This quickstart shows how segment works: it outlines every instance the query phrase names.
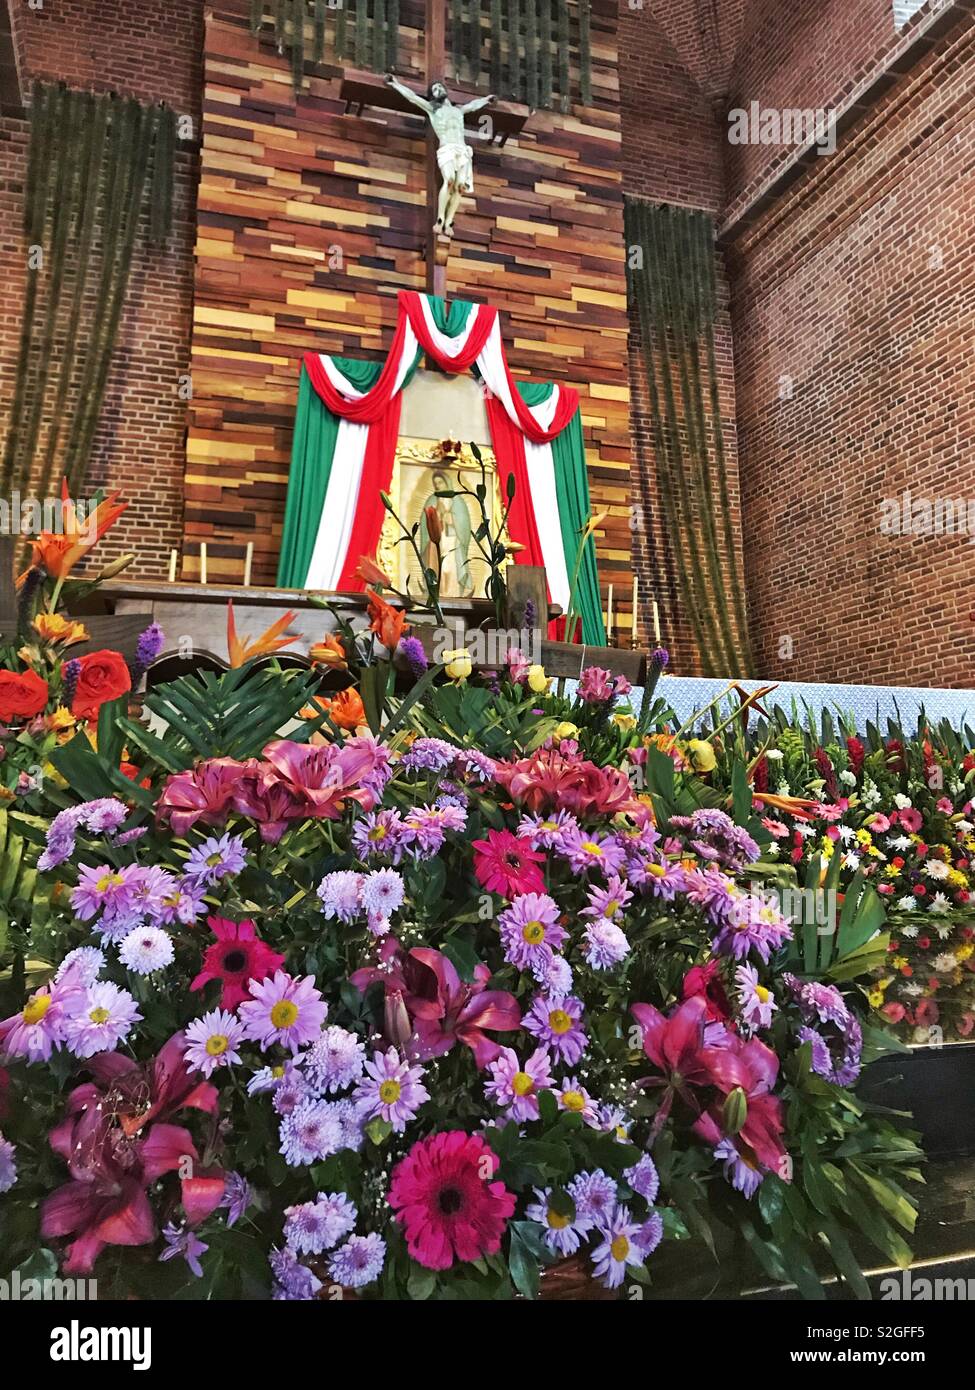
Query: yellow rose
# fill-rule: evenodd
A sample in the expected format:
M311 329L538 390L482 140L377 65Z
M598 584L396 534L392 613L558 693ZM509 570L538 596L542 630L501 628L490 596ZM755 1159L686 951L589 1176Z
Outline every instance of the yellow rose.
M550 678L546 677L544 669L541 665L535 664L529 667L526 678L529 689L535 694L543 694L547 692L550 684Z
M469 652L464 648L443 653L446 673L452 680L462 680L468 678L472 672L472 660Z
M690 757L693 769L698 772L707 773L715 768L717 759L712 746L707 740L699 739L693 739L687 743L687 752Z
M555 728L553 732L554 737L559 740L570 739L576 738L579 732L578 726L569 721L561 721Z

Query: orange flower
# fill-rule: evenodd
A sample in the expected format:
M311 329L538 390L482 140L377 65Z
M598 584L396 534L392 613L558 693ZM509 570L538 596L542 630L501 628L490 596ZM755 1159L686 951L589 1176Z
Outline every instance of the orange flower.
M816 803L810 799L779 795L763 792L753 795L753 806L759 810L765 807L770 807L797 819L808 820L814 819L811 809Z
M333 723L340 728L350 730L368 723L363 703L358 691L353 686L342 691L333 698L314 696L313 705L319 707L302 710L302 715L307 718L316 716L320 710L325 710L329 715Z
M320 642L310 647L309 656L314 663L329 667L333 669L347 669L347 661L345 651L341 641L332 634L326 634Z
M362 556L355 571L355 577L361 579L366 585L377 584L387 588L391 588L392 582L373 557Z
M369 630L378 635L381 644L391 650L395 649L401 639L404 629L409 626L403 610L393 607L373 591L368 590L369 600L368 609L371 621Z
M53 644L62 643L66 646L87 640L89 635L83 623L65 618L59 614L40 613L33 621L33 627L42 639Z
M232 599L228 604L227 635L228 652L231 668L236 670L249 660L260 655L269 654L288 646L292 642L292 638L279 636L298 615L293 611L289 611L269 627L256 639L239 639L237 635Z
M69 498L66 480L62 480L62 514L64 530L62 534L42 531L32 545L32 566L43 569L49 576L58 580L64 580L75 566L100 540L127 507L128 503L117 504L118 491L101 501L85 520L84 526L80 526L73 504Z
M424 510L428 533L431 541L435 545L439 544L442 537L442 525L439 510L434 506L428 506Z

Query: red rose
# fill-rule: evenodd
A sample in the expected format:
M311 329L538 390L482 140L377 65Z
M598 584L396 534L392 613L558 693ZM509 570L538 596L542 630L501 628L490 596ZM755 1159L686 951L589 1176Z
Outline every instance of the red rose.
M102 650L85 655L79 659L80 668L71 708L72 714L79 719L96 719L103 703L116 699L131 689L131 677L125 661L119 652L109 650Z
M16 719L30 718L40 713L46 706L49 695L47 682L31 669L19 674L5 669L0 671L0 719L6 722Z

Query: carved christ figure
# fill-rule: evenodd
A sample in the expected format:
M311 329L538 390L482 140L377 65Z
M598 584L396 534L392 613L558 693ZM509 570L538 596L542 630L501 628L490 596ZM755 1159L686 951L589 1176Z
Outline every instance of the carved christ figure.
M387 74L386 81L408 101L427 115L438 140L437 159L442 178L434 231L452 238L454 218L462 197L473 192L473 148L466 143L464 125L465 115L478 111L495 100L494 94L472 100L461 107L451 103L444 82L437 80L430 84L426 99L401 82L392 74Z

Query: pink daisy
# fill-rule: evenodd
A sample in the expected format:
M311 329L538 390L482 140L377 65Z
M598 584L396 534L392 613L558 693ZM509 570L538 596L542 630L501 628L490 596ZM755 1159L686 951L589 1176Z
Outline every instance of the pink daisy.
M278 969L270 979L249 981L249 989L253 998L239 1005L239 1015L244 1027L244 1038L256 1042L264 1049L277 1042L295 1054L302 1047L315 1041L321 1031L328 1009L315 985L313 975L297 979Z

